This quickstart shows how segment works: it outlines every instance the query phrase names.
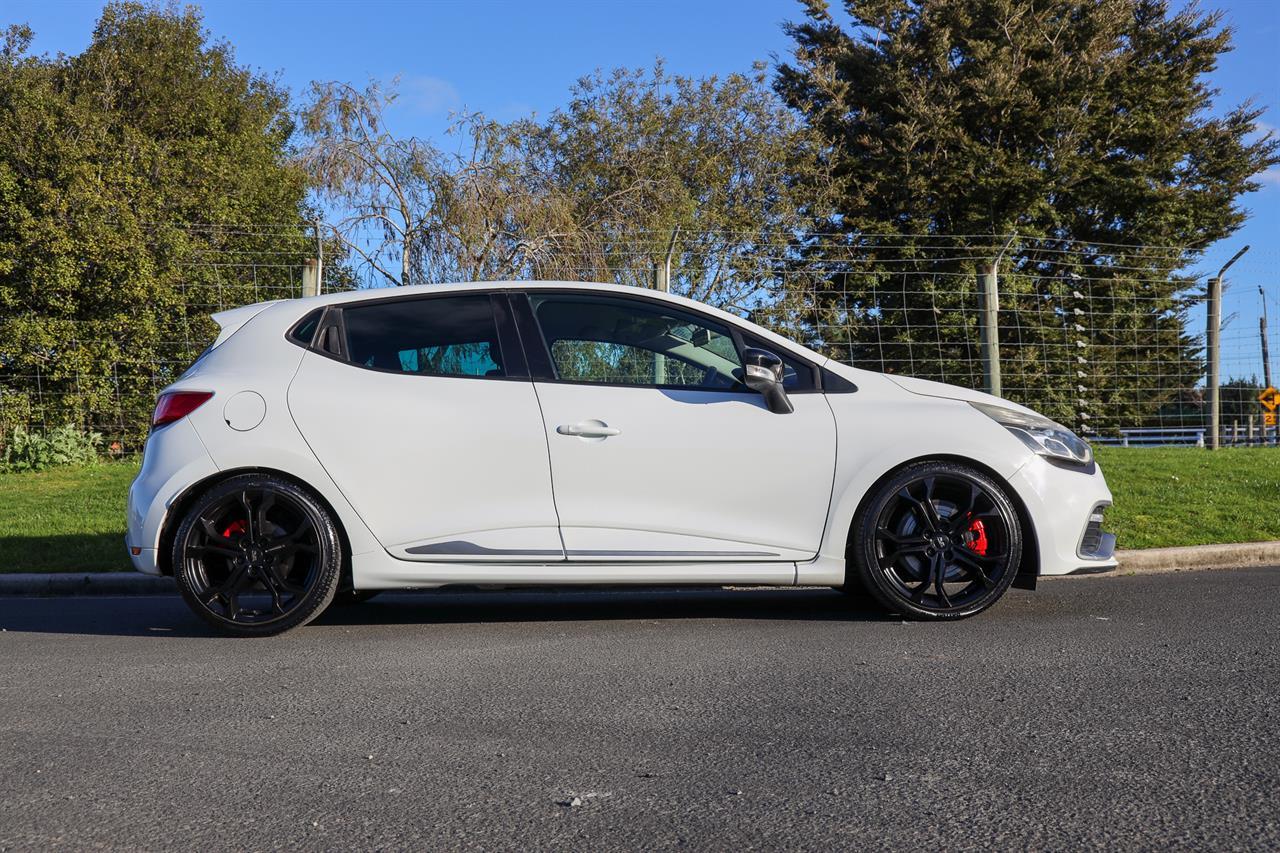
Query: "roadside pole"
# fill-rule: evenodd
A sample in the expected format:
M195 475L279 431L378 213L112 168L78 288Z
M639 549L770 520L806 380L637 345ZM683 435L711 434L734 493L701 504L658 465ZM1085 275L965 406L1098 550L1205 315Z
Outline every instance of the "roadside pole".
M980 343L984 377L984 391L998 397L1002 396L1002 384L999 343L999 297L998 272L1001 259L1012 243L1014 236L1010 236L994 260L988 266L980 267L978 277L981 310L980 321Z
M1264 388L1273 388L1269 352L1268 329L1268 318L1266 294L1263 286L1258 287L1262 305L1262 312L1259 319L1261 352L1264 376ZM1269 443L1268 438L1269 428L1264 424L1261 428L1259 444L1264 445ZM1275 433L1274 428L1269 431Z
M1220 389L1220 344L1222 287L1224 273L1251 247L1247 244L1233 256L1208 283L1207 299L1206 354L1208 365L1208 389L1210 424L1209 449L1215 450L1220 447L1221 432Z
M323 265L324 261L323 250L323 240L322 223L317 219L314 224L315 229L316 249L316 267L315 290L316 295L319 295L322 289L323 277Z
M318 259L314 258L307 258L303 261L302 278L302 297L309 297L319 295L319 283L320 263Z
M678 225L672 232L663 264L654 263L654 288L661 292L669 292L670 286L671 263L679 230ZM666 384L666 356L659 353L654 353L654 375L656 384Z
M672 259L679 231L678 225L672 232L663 264L654 264L654 289L663 292L669 292Z
M322 227L320 221L315 221L314 226L315 230L316 254L315 258L307 258L303 261L302 280L302 298L320 295L322 285L323 265L323 250Z
M1272 378L1269 357L1268 331L1267 326L1268 321L1265 291L1260 285L1259 290L1262 301L1262 314L1259 319L1261 351L1264 375L1265 387L1272 387Z
M1220 348L1219 343L1221 307L1221 277L1217 276L1209 280L1207 298L1206 355L1208 362L1208 396L1210 429L1208 449L1215 450L1220 447Z

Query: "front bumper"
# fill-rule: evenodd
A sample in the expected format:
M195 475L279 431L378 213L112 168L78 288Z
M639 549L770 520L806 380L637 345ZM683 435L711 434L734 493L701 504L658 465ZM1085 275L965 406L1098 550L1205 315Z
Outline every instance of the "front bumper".
M1098 529L1090 530L1091 517L1096 510L1112 505L1112 496L1101 471L1097 466L1090 472L1056 466L1036 455L1012 476L1010 482L1027 508L1038 541L1040 575L1060 575L1106 571L1116 566L1114 537ZM1086 539L1086 533L1096 534L1096 544L1093 538Z
M132 564L138 571L154 575L161 574L159 552L160 536L171 505L192 485L219 471L188 417L152 432L145 446L142 468L129 489L127 508L127 530L125 542Z

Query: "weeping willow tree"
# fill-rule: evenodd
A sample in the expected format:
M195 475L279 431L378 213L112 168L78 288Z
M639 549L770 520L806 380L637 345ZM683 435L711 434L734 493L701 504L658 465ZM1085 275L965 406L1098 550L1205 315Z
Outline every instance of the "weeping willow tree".
M374 280L384 284L515 278L567 279L653 286L657 270L667 275L669 290L718 305L748 307L776 299L784 284L778 277L780 256L828 210L832 181L820 174L819 141L775 94L763 65L743 74L698 78L671 74L659 63L650 69L619 69L585 76L570 89L566 104L544 117L498 122L477 113L458 116L449 138L438 144L397 134L388 122L395 97L394 85L357 88L339 82L315 85L302 119L308 140L300 158L327 203L342 211L339 229Z

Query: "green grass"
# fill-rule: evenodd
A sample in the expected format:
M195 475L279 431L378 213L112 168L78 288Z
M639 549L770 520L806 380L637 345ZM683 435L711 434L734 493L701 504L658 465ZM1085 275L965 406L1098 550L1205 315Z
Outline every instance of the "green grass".
M1225 449L1215 452L1192 448L1127 448L1100 447L1096 451L1116 501L1108 516L1108 527L1117 534L1120 547L1128 549L1280 539L1280 448ZM136 462L117 462L82 468L65 468L34 474L0 474L0 572L57 572L129 570L130 566L123 544L127 486L137 472Z
M1108 513L1108 528L1117 534L1119 548L1130 549L1203 544L1280 540L1280 448L1225 448L1214 452L1192 447L1130 448L1100 447L1095 451L1114 496L1115 505Z
M124 545L126 496L129 484L139 469L134 462L112 462L81 468L60 468L38 473L0 474L0 572L40 572L119 571L132 569Z

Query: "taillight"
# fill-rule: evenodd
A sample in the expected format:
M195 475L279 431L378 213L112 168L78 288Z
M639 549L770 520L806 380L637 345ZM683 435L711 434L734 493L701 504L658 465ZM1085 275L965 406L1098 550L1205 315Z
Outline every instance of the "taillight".
M161 394L153 414L152 427L157 428L181 419L197 409L213 396L213 392L193 391L175 391Z

